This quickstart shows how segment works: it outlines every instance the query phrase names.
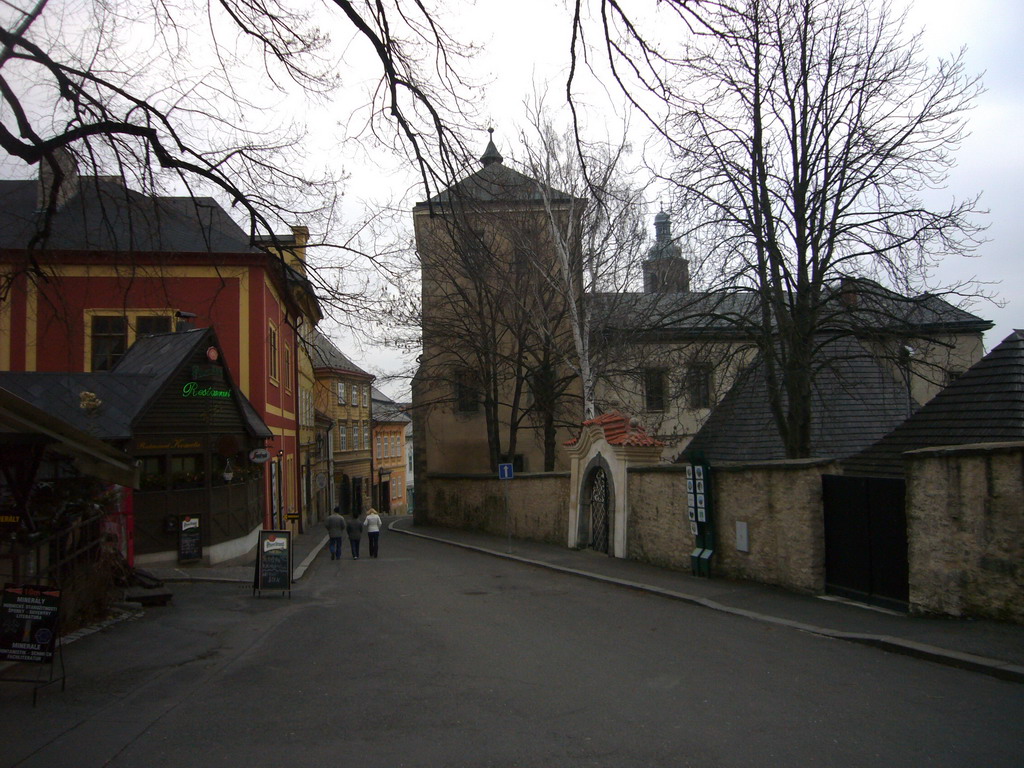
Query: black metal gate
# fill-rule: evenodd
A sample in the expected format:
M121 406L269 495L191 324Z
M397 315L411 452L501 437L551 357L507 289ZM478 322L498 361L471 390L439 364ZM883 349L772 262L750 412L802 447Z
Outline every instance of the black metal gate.
M590 547L600 552L607 553L609 546L609 515L607 477L603 468L598 467L594 471L592 476L590 497L591 535Z
M866 602L902 610L906 609L909 595L908 578L907 530L905 506L905 481L895 479L823 475L823 486L826 582L826 592Z

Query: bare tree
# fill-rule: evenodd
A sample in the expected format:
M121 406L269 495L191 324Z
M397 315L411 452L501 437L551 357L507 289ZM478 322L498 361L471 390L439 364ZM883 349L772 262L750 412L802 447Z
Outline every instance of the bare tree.
M376 63L376 88L369 96L359 137L399 147L410 155L428 192L450 182L453 158L462 156L457 133L467 101L456 63L467 50L449 37L432 9L423 3L331 1L326 12L316 17L285 0L221 0L192 7L155 0L109 0L62 3L24 0L5 4L0 29L0 146L9 157L29 165L45 163L54 181L42 206L52 216L67 169L57 151L68 150L82 168L131 178L144 191L175 182L189 191L210 187L243 212L253 233L273 234L276 224L331 213L337 193L337 175L310 171L299 145L305 127L284 117L337 95L348 70L360 74L367 61ZM343 38L344 49L334 45L326 29ZM45 239L47 217L43 217L37 243Z
M534 269L548 281L548 286L566 309L572 345L558 350L563 365L567 365L579 379L582 392L584 419L596 416L597 387L605 366L628 340L619 335L613 350L610 337L599 335L594 322L595 309L603 317L616 312L616 305L627 302L635 312L642 312L628 291L640 284L644 237L645 187L626 166L631 148L624 137L615 142L587 142L557 129L540 97L527 109L531 135L521 137L525 150L525 171L533 179L551 235L552 251L538 253ZM592 299L600 294L599 304Z
M921 301L905 297L923 284L940 256L970 254L977 243L977 198L931 210L922 199L922 192L941 184L964 133L965 116L981 88L978 78L966 75L959 55L930 68L923 60L918 36L906 36L903 16L894 15L889 4L855 0L748 0L739 9L710 9L705 19L723 34L704 37L688 46L671 83L669 135L673 166L670 177L691 232L718 264L718 287L724 295L746 294L747 301L721 302L713 313L754 340L762 357L774 419L789 457L807 456L810 449L810 391L821 347L836 336L915 335L922 326Z

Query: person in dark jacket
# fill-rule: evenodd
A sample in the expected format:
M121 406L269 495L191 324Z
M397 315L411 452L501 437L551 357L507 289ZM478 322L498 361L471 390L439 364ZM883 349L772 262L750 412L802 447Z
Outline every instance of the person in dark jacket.
M344 519L341 515L338 507L335 507L332 513L326 520L326 526L329 537L329 547L331 560L340 560L342 552L343 540L346 530L346 524Z
M358 512L353 512L351 516L346 523L346 527L351 549L353 559L359 559L359 554L360 542L363 526L361 517Z

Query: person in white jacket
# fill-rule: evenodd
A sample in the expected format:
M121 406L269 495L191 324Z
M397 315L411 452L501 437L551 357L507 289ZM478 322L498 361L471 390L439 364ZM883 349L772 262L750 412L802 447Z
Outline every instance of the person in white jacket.
M378 558L380 532L382 521L375 509L370 508L362 525L367 529L369 544L370 558Z

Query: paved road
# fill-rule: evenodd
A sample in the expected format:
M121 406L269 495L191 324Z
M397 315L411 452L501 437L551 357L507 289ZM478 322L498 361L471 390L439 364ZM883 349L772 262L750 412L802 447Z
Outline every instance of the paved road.
M34 711L29 691L12 684L0 684L0 766L112 766L157 768L164 766L460 766L480 768L583 766L1021 766L1024 753L1024 686L868 648L766 625L645 594L407 537L385 534L382 559L332 562L324 550L288 599L269 595L256 599L242 584L175 584L175 603L67 646L68 690L45 689Z

